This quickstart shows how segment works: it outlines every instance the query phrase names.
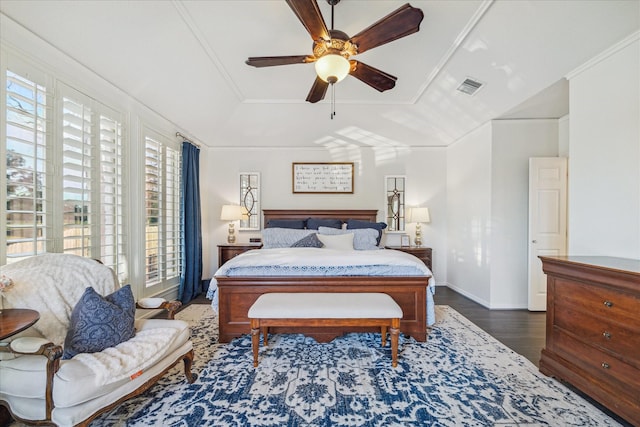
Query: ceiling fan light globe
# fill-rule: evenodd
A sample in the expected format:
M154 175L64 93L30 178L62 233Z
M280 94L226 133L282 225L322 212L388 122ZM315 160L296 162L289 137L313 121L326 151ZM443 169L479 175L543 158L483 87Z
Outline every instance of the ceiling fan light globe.
M350 68L350 62L344 57L337 54L327 54L318 59L315 63L316 74L324 81L331 84L341 81L349 74Z

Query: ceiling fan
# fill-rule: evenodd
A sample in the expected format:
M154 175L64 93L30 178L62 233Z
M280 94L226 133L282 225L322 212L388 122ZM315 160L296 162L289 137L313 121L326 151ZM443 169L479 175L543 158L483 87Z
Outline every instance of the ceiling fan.
M342 31L333 29L333 7L341 0L326 0L332 6L331 29L327 29L316 0L285 0L307 30L313 41L312 55L257 57L248 57L246 64L257 67L264 67L315 62L317 76L305 101L314 103L323 99L329 86L344 79L349 74L381 92L391 89L395 86L396 77L356 60L350 58L371 49L409 35L419 31L419 26L424 16L422 10L414 7L407 3L360 32L351 38Z

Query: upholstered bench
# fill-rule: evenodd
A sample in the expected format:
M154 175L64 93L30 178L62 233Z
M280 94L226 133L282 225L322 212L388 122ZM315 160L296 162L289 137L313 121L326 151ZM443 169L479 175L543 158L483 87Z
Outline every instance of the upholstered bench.
M268 293L260 296L250 308L248 314L251 324L252 344L254 367L258 367L258 353L261 330L264 338L264 345L268 346L268 327L293 327L298 326L325 327L329 326L342 327L366 327L377 326L381 328L382 346L386 345L387 327L390 331L392 355L392 366L397 367L398 342L400 321L403 315L401 307L388 295L381 293Z

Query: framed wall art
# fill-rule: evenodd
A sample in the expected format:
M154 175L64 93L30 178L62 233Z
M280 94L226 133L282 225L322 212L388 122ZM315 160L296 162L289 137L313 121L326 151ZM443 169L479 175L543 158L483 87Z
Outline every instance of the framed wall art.
M329 163L292 163L292 193L354 193L354 188L353 182L354 174L354 162L333 162Z

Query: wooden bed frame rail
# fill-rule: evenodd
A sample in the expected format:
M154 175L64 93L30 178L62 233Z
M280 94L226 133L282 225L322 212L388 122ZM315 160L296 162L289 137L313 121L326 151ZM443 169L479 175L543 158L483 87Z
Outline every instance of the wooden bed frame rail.
M426 341L427 336L426 323L426 294L428 283L428 277L400 277L366 276L332 277L325 276L321 277L217 277L219 300L219 342L228 342L237 337L251 332L250 321L247 314L249 309L261 294L280 292L323 292L338 293L379 292L389 294L403 310L403 317L400 323L400 331L404 334L409 335L420 341ZM327 342L348 332L376 332L377 328L298 328L288 327L284 329L272 328L273 333L302 333L315 339L319 342Z
M412 336L419 341L426 341L427 336L426 315L426 295L429 277L425 276L314 276L278 277L250 276L244 277L216 276L218 287L219 342L228 342L251 331L248 310L261 294L277 292L302 292L359 293L381 292L390 295L403 310L403 317L400 324L401 333ZM271 219L304 219L308 218L339 219L345 222L349 219L377 222L377 210L308 210L274 210L264 209L264 225ZM317 328L288 328L273 328L273 333L302 333L315 339L320 342L327 342L338 336L350 332L377 331L377 328L341 328L337 327Z

